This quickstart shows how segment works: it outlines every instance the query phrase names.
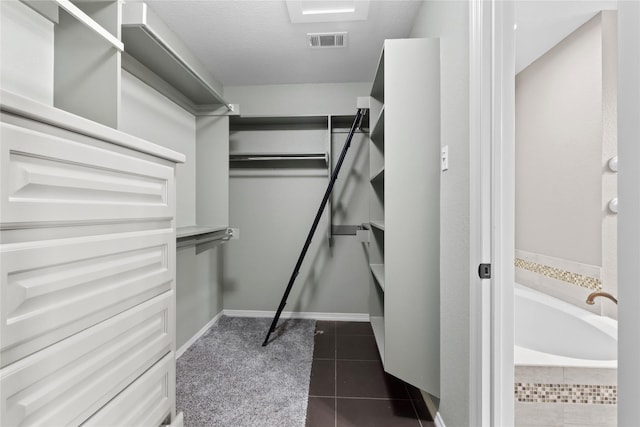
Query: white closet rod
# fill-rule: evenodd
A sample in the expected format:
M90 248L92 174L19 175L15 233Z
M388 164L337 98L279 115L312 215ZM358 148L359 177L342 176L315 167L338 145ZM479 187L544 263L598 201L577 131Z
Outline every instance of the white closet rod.
M69 0L53 0L56 4L82 23L99 35L120 51L124 51L124 44L80 9Z
M204 237L200 237L180 238L177 243L177 247L182 247L192 245L198 245L215 241L221 241L225 242L229 240L233 237L233 229L226 229L223 233L215 232L206 234L211 234L211 236Z
M246 154L248 155L232 154L230 156L230 161L251 161L294 160L327 160L327 154L293 154L289 155L285 154Z

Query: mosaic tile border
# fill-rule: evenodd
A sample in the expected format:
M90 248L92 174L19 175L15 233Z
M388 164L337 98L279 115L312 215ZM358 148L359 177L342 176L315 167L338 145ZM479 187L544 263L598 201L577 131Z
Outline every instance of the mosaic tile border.
M580 286L590 290L597 291L602 290L602 283L599 278L587 276L577 273L529 261L519 258L515 258L515 267L520 268L551 278L563 281L572 284Z
M617 405L617 385L593 385L571 384L554 384L532 383L515 383L515 398L517 402L534 403L561 403Z

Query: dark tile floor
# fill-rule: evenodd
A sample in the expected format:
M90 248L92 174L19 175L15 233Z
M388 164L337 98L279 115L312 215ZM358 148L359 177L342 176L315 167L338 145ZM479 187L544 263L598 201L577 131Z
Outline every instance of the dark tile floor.
M435 426L430 416L419 390L384 372L370 324L366 322L345 322L317 321L316 326L315 343L309 393L306 427L431 427Z

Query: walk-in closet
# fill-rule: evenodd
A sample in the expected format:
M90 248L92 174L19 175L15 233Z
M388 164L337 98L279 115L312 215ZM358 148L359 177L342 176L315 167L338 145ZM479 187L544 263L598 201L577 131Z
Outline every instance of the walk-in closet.
M441 394L440 233L442 50L439 35L417 37L425 1L296 1L236 2L84 0L1 1L0 302L0 425L5 426L57 425L118 426L433 426ZM245 42L270 36L301 39L269 53L271 62L257 56ZM220 16L236 20L245 37L231 36ZM263 22L264 37L250 33L256 22ZM317 215L316 232L307 235ZM307 237L309 250L300 256Z

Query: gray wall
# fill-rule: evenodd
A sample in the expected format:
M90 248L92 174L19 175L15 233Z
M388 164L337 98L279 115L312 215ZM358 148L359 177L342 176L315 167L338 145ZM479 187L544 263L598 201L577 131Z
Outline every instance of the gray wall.
M343 83L341 84L304 84L282 85L244 86L227 86L224 90L225 99L232 103L239 103L241 115L294 115L317 114L330 114L339 115L356 114L356 98L360 96L369 96L371 83Z
M596 266L601 266L602 250L601 178L603 173L602 156L602 51L600 18L596 17L580 28L516 76L516 213L515 248Z
M240 239L230 241L225 247L223 308L234 310L276 310L323 195L328 181L325 170L301 171L274 168L264 171L258 177L232 171L230 182L230 226L240 228ZM328 215L325 212L285 311L364 314L368 312L368 264L364 245L353 236L334 236L332 248L328 243ZM369 95L370 83L361 84L253 86L225 88L225 98L231 103L239 103L242 114L253 115L356 114L356 97ZM359 135L355 139L339 181L335 188L336 223L362 223L368 220L366 189L368 173L368 153L365 138ZM262 132L258 135L246 136L232 132L230 139L231 150L238 146L248 149L247 144L253 144L257 150L264 149L265 143L281 149L304 144L311 138L317 147L328 147L329 137L327 130L308 131ZM335 150L341 149L346 134L338 134L333 137ZM358 166L350 168L353 161Z
M608 11L598 14L516 76L516 198L515 249L550 258L554 267L586 275L592 270L601 281L603 290L617 295L617 215L610 212L607 207L609 201L617 196L617 175L607 167L608 160L617 154L617 29L615 12ZM516 281L583 307L587 294L592 291L568 280L559 283L543 275L526 273L517 268ZM593 310L616 317L616 305L599 301ZM593 266L584 271L582 265Z
M177 227L193 225L196 223L196 155L196 128L195 117L126 71L122 71L121 117L120 130L185 154L186 160L184 164L177 165L176 170L177 186L176 190L177 202Z
M126 71L122 71L121 117L120 130L186 154L186 163L177 166L177 227L196 225L196 118L192 115ZM178 349L222 310L221 283L221 247L211 245L200 245L177 248L176 306L176 345ZM221 162L226 165L226 157Z
M449 170L441 175L441 236L440 240L441 260L440 266L441 276L441 395L439 411L447 427L469 426L470 362L470 268L470 214L469 169L469 3L461 1L425 1L418 14L411 33L411 37L438 37L441 41L441 131L442 145L449 145Z
M2 59L0 63L0 88L30 98L48 105L53 105L54 29L54 24L19 1L0 1L0 49L2 53Z

